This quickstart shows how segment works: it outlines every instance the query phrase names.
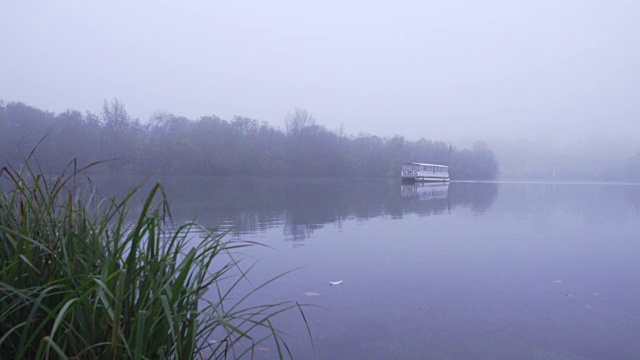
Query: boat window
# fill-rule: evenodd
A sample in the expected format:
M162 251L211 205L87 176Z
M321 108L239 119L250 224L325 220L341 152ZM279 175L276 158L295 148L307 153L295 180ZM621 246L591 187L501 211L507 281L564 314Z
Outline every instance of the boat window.
M402 164L402 171L413 172L417 171L421 171L435 173L448 173L448 167L446 166L432 165L424 165L412 163L405 163L407 164Z

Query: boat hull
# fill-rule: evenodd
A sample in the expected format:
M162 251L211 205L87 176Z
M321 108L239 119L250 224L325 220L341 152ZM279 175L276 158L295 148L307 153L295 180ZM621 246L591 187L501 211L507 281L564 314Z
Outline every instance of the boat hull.
M450 181L450 179L448 178L434 177L423 177L417 176L419 177L402 177L402 182L405 183L445 183Z

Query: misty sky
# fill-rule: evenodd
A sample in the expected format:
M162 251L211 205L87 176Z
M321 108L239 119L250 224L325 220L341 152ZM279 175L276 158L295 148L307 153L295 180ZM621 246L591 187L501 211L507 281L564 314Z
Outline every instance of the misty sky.
M579 139L600 131L613 135L628 134L640 136L640 1L555 0L551 1L407 1L347 0L224 1L16 1L0 0L0 99L23 102L58 113L68 108L99 112L104 99L119 98L132 116L145 122L154 111L162 110L192 118L213 114L228 119L237 114L266 121L283 128L285 115L296 107L305 108L330 130L343 123L348 134L363 132L384 136L399 133L411 139L422 138L449 141L465 137L491 137L550 136L555 139Z

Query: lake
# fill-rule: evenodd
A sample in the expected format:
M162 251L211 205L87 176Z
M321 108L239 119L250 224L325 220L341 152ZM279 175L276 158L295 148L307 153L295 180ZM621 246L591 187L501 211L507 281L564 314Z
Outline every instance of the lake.
M284 337L295 359L640 359L640 185L629 184L452 183L448 185L403 185L396 179L270 179L185 177L164 179L176 224L196 218L205 225L232 229L230 236L269 245L247 249L243 267L258 263L248 275L254 285L292 269L297 269L263 289L257 302L292 300L313 305L304 309L315 342L313 351L299 313L289 313L274 324L288 334ZM257 348L256 359L277 358L277 350L270 342ZM330 285L328 281L344 281L339 285Z

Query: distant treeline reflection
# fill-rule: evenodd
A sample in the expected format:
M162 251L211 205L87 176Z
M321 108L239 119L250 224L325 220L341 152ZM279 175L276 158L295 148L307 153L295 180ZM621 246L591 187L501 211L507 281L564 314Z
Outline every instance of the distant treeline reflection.
M498 185L494 183L458 183L431 185L402 185L398 179L368 179L357 181L339 178L276 178L260 179L245 177L169 177L163 181L172 200L171 207L175 222L190 221L197 215L197 220L207 226L222 224L233 227L232 232L237 235L260 232L276 227L283 227L285 240L299 243L310 237L314 231L330 224L340 226L343 221L354 220L364 221L378 217L400 218L413 215L424 216L446 214L460 208L468 208L473 213L482 213L491 206L497 194ZM120 183L123 191L127 187L121 177L100 178L101 187Z
M415 141L407 140L402 136L381 137L367 134L349 135L342 129L331 131L318 124L306 110L297 109L286 117L286 129L282 130L251 118L236 116L230 120L224 120L214 115L201 117L195 120L162 112L155 113L145 124L129 117L121 101L105 102L101 115L70 110L57 114L16 102L3 103L0 99L0 160L5 164L19 164L23 161L20 151L27 153L37 146L37 156L45 172L56 173L64 169L71 159L76 158L83 164L106 159L112 159L92 169L93 173L143 174L290 176L398 177L401 164L406 161L426 162L449 165L451 179L494 179L499 168L493 153L484 143L478 142L469 149L457 149L451 144L421 138Z

